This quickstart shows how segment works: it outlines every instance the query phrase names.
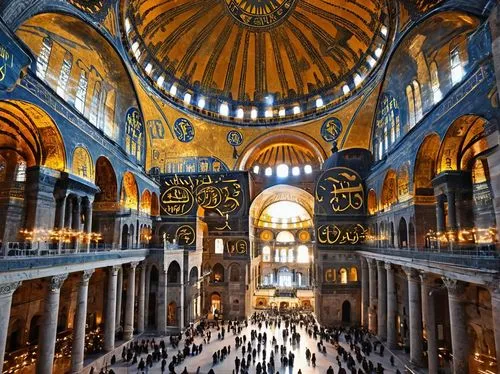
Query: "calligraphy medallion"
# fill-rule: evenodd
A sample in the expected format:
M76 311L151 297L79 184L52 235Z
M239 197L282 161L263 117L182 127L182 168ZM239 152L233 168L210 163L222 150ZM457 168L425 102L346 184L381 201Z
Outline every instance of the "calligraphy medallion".
M174 132L178 140L185 143L191 142L194 138L195 132L194 128L190 121L185 118L179 118L175 121L174 126Z
M323 138L326 142L332 142L337 140L340 135L342 131L342 124L340 120L336 118L332 117L325 119L320 131Z
M243 141L243 137L241 133L235 130L232 130L228 132L227 137L227 141L230 145L235 147L241 145Z
M229 12L241 25L255 29L265 29L276 26L286 19L293 9L297 0L225 0L226 6Z

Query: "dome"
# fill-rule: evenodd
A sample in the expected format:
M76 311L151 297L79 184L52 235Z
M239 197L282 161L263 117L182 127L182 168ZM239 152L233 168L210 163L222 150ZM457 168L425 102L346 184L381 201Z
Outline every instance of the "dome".
M282 123L323 113L336 107L363 85L377 66L386 45L389 29L386 1L344 0L186 0L160 2L149 0L128 0L124 19L127 47L139 71L162 96L178 106L209 119L240 124L266 124Z

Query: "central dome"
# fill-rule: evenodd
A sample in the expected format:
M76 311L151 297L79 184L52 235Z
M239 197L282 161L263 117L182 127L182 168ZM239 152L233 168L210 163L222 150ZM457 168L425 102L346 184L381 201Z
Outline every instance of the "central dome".
M283 21L294 7L296 0L225 0L228 10L233 17L244 26L259 29L267 28L275 26Z
M388 12L385 0L368 1L364 0L180 0L159 2L155 0L129 0L124 19L128 46L139 70L164 97L178 106L208 118L230 123L253 124L261 122L266 124L281 123L318 114L335 108L364 83L375 68L383 53L389 33Z

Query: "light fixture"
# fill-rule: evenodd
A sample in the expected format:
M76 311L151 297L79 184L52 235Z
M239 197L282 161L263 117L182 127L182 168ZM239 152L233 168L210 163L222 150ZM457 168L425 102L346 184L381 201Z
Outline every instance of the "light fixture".
M297 104L297 106L294 106L293 109L293 114L296 115L300 113L300 108Z
M292 169L292 175L295 176L299 176L300 174L300 168L298 166L294 166Z
M319 108L323 106L324 104L323 99L320 97L316 99L316 107Z
M174 84L176 83L172 84L169 91L172 96L175 96L177 92L177 86Z
M304 171L307 174L311 174L312 172L312 166L308 164L306 166L305 164Z
M241 119L245 118L244 117L244 112L243 107L242 109L241 107L237 109L236 114L236 118Z
M251 119L254 120L257 118L257 113L258 115L257 109L253 108L252 107L250 114Z
M285 178L288 177L289 171L289 167L285 164L281 164L277 166L276 171L277 177L281 178Z
M200 97L198 101L198 106L201 110L202 109L205 107L206 101L205 103L205 99L204 97Z
M219 108L219 111L220 115L224 116L228 116L229 114L229 108L227 103L222 103Z
M267 167L265 170L265 175L268 176L272 176L272 169L271 167Z
M190 93L185 93L184 98L184 103L186 104L190 104L192 96Z

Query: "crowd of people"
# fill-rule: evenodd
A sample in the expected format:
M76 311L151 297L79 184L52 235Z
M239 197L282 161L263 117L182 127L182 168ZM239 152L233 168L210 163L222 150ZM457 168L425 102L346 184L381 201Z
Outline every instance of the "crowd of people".
M217 349L212 352L210 348L212 340L212 328L203 322L195 327L191 326L182 334L174 335L169 338L170 347L168 349L164 340L154 341L156 339L136 341L122 349L122 364L137 368L139 374L148 373L155 363L160 363L160 373L179 374L189 374L185 362L186 358L199 355L207 348L212 354L212 365L207 374L215 374L218 369L222 373L230 373L227 369L228 365L221 364L233 354L234 365L233 374L277 374L281 371L298 369L297 373L302 374L302 370L309 372L317 366L317 355L326 356L328 352L335 354L336 358L326 370L326 374L382 374L385 369L382 364L371 359L374 353L384 357L384 347L364 328L324 328L318 324L313 314L307 312L290 310L285 312L271 309L263 312L254 313L249 319L242 321L216 321L214 326L218 342ZM309 346L299 349L303 334L316 341L316 346ZM305 354L306 368L296 368L296 353ZM234 343L224 344L228 332L234 335ZM196 374L201 374L201 366L197 366ZM394 367L394 358L391 354L390 363ZM401 373L397 368L393 368L392 372ZM195 338L201 342L196 345ZM278 343L279 334L282 338ZM200 363L205 366L205 361Z

